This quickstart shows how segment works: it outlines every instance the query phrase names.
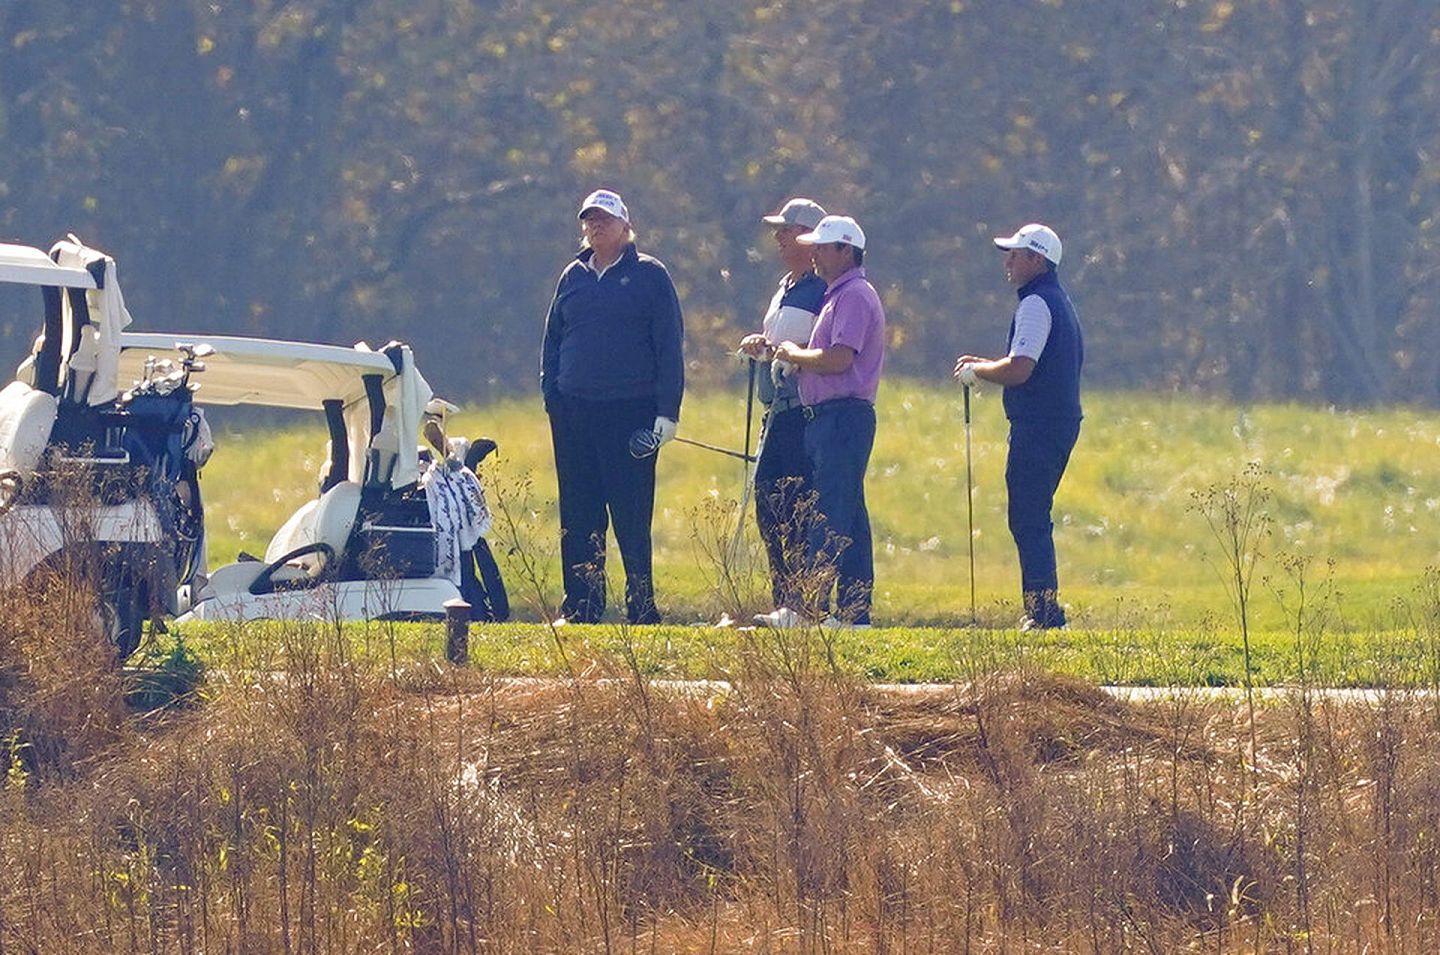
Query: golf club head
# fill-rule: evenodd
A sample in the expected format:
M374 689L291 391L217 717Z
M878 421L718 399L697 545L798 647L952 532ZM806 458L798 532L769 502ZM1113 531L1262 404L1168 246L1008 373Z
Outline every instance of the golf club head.
M659 436L651 429L641 428L634 431L628 441L630 454L637 459L642 459L658 452L660 445Z
M467 450L463 455L464 465L473 471L488 455L496 450L498 446L494 440L482 436L471 441Z

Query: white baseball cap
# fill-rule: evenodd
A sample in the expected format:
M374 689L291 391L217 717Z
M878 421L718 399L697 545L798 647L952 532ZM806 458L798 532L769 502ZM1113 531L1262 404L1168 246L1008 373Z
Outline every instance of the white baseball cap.
M1034 251L1040 254L1056 266L1060 264L1062 253L1062 244L1057 234L1048 226L1038 223L1031 223L1021 227L1014 235L1007 237L996 237L993 241L998 248L1005 250L1022 248Z
M799 225L809 229L815 229L826 215L825 210L817 203L807 198L796 197L787 201L778 214L763 216L762 221L773 226L790 225Z
M838 242L848 244L863 250L866 244L864 232L853 218L847 216L827 215L814 227L813 231L796 237L796 242L809 245L817 245Z
M592 208L597 208L628 223L629 223L628 209L619 194L610 190L599 189L587 196L580 208L577 218L583 218L585 213Z

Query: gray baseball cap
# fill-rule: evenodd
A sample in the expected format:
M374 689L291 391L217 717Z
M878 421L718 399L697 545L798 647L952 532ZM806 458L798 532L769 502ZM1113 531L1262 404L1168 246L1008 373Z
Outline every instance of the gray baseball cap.
M778 214L763 216L762 221L773 226L786 225L799 225L809 229L814 229L826 215L825 210L817 203L807 198L792 198L786 202Z

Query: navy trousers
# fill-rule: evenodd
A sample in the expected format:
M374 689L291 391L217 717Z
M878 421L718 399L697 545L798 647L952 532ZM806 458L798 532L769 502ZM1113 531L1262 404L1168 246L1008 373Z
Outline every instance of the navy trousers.
M1054 497L1079 434L1080 420L1015 419L1011 421L1006 471L1009 528L1016 545L1020 561L1022 590L1026 611L1043 626L1059 625L1065 620L1058 603L1058 573L1053 538L1052 510Z
M811 463L817 515L809 532L807 552L810 559L808 612L822 616L828 612L831 587L836 588L836 617L849 622L869 625L874 585L873 551L870 526L864 493L864 480L875 436L876 419L873 405L861 398L833 400L806 410L812 415L805 428L805 447Z
M627 617L631 623L656 623L661 619L654 600L651 531L657 454L637 459L629 453L629 437L637 428L652 429L657 411L653 398L594 401L558 395L548 403L557 478L560 516L562 573L565 594L560 613L573 622L599 622L606 606L605 573L606 531L612 521L625 572Z
M758 528L765 547L771 575L773 606L795 608L800 606L795 584L803 570L806 543L804 507L811 490L811 464L804 445L805 423L803 408L797 407L767 416L763 443L755 474L755 509Z

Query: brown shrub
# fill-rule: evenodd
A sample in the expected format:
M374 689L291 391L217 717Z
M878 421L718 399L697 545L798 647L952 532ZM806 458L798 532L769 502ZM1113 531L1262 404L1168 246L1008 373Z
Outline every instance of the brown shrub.
M118 739L125 716L121 682L114 649L106 640L96 606L96 589L82 573L68 574L56 571L34 575L26 588L0 591L0 736L14 741L13 753L20 758L26 771L44 776L68 774ZM0 765L6 764L7 753L0 753Z

